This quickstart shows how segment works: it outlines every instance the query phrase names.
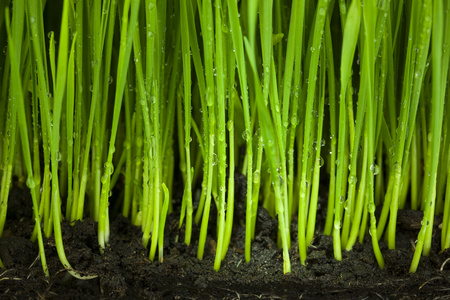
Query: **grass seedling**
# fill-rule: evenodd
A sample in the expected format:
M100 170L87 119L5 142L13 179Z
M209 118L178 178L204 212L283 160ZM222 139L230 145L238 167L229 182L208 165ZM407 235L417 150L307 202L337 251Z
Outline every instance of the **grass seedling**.
M390 249L395 248L398 209L423 210L424 216L410 271L415 273L421 256L430 254L434 215L443 214L441 249L450 248L450 174L448 170L450 144L448 110L449 36L444 34L450 30L449 4L443 0L387 1L332 1L204 0L192 1L134 0L80 1L64 0L61 11L52 1L30 1L16 0L0 2L0 43L5 55L0 56L0 163L0 236L8 224L7 213L10 189L25 184L31 192L35 227L30 240L37 240L44 272L47 277L43 237L54 235L57 252L64 267L77 278L92 278L74 270L66 257L61 228L64 218L71 223L89 217L98 222L98 242L101 253L108 247L110 218L120 213L142 229L142 241L152 261L156 255L163 261L164 233L168 214L176 214L185 245L197 245L197 258L204 259L208 237L216 240L214 268L218 272L232 242L233 226L245 226L245 261L251 261L253 239L258 236L258 213L262 208L278 219L278 245L283 254L283 271L291 271L289 252L292 243L298 243L300 262L306 264L308 246L315 240L322 187L329 190L324 233L333 236L334 257L342 260L342 249L349 251L369 233L376 260L382 269L384 262L379 243L386 241ZM238 172L245 176L246 194L242 206L236 197ZM236 211L244 208L245 221L236 219ZM62 15L60 20L48 20L47 13ZM297 235L290 233L297 221ZM377 205L381 210L380 217L375 213Z

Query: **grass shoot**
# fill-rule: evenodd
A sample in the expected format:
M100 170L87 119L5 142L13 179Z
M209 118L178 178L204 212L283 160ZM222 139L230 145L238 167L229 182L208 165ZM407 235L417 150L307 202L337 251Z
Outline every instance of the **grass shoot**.
M308 1L232 0L165 1L161 0L47 1L11 0L0 3L0 138L0 237L7 223L9 193L14 182L25 183L31 194L35 226L31 240L37 240L44 274L48 277L43 237L54 235L60 262L75 277L87 279L94 275L80 273L66 258L61 228L64 219L71 223L88 217L98 222L98 243L101 252L108 246L110 217L120 213L142 229L142 244L148 248L149 259L163 261L165 227L168 214L176 214L185 244L197 246L197 259L204 259L208 236L216 240L214 268L218 272L231 243L234 227L245 226L245 262L251 261L252 243L256 233L258 209L266 209L278 222L278 245L283 252L283 272L291 272L290 248L297 243L301 265L305 264L309 246L321 227L324 234L333 236L334 258L341 261L343 250L350 251L369 234L378 266L383 269L384 261L379 245L384 237L390 250L396 247L397 218L399 208L423 211L423 219L410 269L416 273L421 256L430 254L434 215L443 215L441 249L450 248L450 137L448 77L450 57L450 4L442 0L393 1L329 0ZM236 195L239 178L243 178L246 192L244 201ZM326 220L319 220L318 209L326 209ZM244 209L245 220L237 220L238 209ZM327 207L320 200L327 194ZM181 197L175 187L182 186Z

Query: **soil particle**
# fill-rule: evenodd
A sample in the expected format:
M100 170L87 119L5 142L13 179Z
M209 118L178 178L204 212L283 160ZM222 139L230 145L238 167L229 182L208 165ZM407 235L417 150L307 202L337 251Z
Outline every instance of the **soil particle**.
M7 270L0 270L0 299L109 299L113 298L128 299L446 299L450 298L450 262L445 263L450 256L450 251L440 252L440 229L436 227L430 256L422 257L417 274L408 274L418 229L406 225L410 230L399 229L396 238L397 249L389 251L383 240L379 243L386 263L384 269L379 268L373 254L370 238L366 237L363 244L356 243L352 251L343 251L341 261L336 261L333 256L333 238L317 233L309 249L305 265L300 264L295 230L292 235L292 247L290 251L292 273L283 275L282 251L276 246L277 224L263 208L259 208L255 239L252 243L252 257L250 263L245 263L244 252L245 228L236 222L230 247L218 273L213 270L215 245L215 226L211 223L203 260L197 260L197 253L199 228L194 226L192 245L184 244L184 227L179 228L176 214L169 215L166 226L163 262L148 260L148 250L141 245L141 229L132 225L126 218L117 215L111 224L111 240L103 254L100 253L97 241L97 224L89 218L72 224L62 223L64 247L67 257L73 268L85 274L97 274L97 278L90 280L77 280L67 273L60 263L53 238L44 240L50 279L44 277L38 254L37 244L29 241L33 226L31 212L12 211L14 206L9 206L5 235L0 240L0 256ZM20 202L30 200L15 189L11 197L17 197L15 207L21 207ZM296 221L293 217L293 228L296 228Z

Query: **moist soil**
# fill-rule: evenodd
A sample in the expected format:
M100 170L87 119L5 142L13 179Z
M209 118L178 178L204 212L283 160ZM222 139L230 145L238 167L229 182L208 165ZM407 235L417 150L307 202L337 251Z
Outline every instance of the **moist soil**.
M356 243L352 251L343 251L341 261L334 260L332 238L321 234L326 212L326 197L322 197L318 217L317 235L308 250L306 265L300 265L296 238L293 233L290 254L292 273L284 275L282 253L276 244L277 224L263 208L258 209L256 236L252 244L252 257L250 263L246 263L244 257L244 216L239 214L241 202L236 207L234 230L230 247L218 273L213 270L215 247L214 237L216 225L211 221L203 260L197 260L196 253L198 245L194 242L189 246L184 244L184 227L179 228L177 212L168 216L165 231L163 262L148 260L148 250L141 244L141 229L131 225L127 219L118 215L112 219L110 244L101 256L97 242L97 223L88 218L73 224L62 223L65 252L72 267L84 274L97 275L96 279L86 280L76 279L66 272L59 260L53 238L45 239L45 251L50 274L50 279L45 278L38 255L38 246L29 240L34 225L32 221L31 200L27 190L16 183L11 191L4 234L0 241L0 256L6 268L0 271L0 299L109 299L113 298L130 299L450 299L450 263L445 264L450 257L450 251L440 253L440 229L436 227L430 256L421 258L418 270L415 274L408 273L422 213L400 211L395 250L388 250L385 242L381 241L380 246L386 263L384 269L378 268L368 234L363 244ZM198 228L194 228L193 241L198 240ZM292 233L296 232L296 223L293 219ZM437 216L435 223L441 222Z

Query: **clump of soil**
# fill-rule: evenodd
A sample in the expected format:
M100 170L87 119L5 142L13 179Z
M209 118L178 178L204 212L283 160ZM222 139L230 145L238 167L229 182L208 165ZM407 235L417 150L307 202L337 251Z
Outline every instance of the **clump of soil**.
M69 261L75 269L86 274L97 274L98 278L90 280L77 280L66 272L59 261L53 238L45 240L45 250L51 278L44 277L38 254L37 244L28 241L34 225L31 219L31 212L23 209L30 200L26 191L17 187L12 190L4 236L0 241L0 256L7 270L0 270L0 299L46 298L83 299L118 298L129 299L327 299L333 298L356 299L434 299L450 297L450 263L445 263L450 256L450 252L439 253L440 229L436 228L430 257L422 257L417 274L408 273L418 229L408 224L412 218L400 218L396 250L388 250L386 245L381 241L381 250L387 265L382 271L377 265L369 238L362 244L356 244L352 251L344 252L342 261L334 260L332 238L319 233L322 229L318 227L318 232L309 250L306 266L302 266L299 261L295 234L297 225L293 224L293 233L291 254L292 272L284 276L282 253L276 246L277 224L263 208L259 208L257 233L252 245L252 258L250 263L245 263L244 254L245 227L238 225L244 221L237 218L230 247L219 272L213 270L215 246L213 224L209 225L210 231L203 261L196 259L197 244L193 242L190 246L184 245L184 228L179 229L177 216L169 215L166 225L163 263L148 260L148 250L141 245L141 229L131 225L127 219L117 215L111 224L111 240L104 254L100 255L97 243L97 224L89 218L74 224L63 223L63 235L66 254ZM193 241L198 238L198 228L194 229Z

